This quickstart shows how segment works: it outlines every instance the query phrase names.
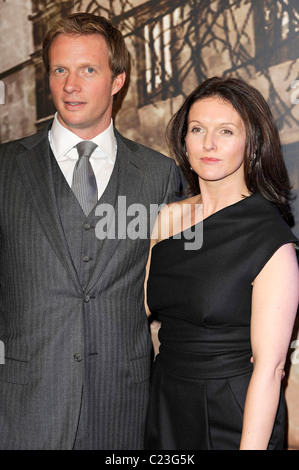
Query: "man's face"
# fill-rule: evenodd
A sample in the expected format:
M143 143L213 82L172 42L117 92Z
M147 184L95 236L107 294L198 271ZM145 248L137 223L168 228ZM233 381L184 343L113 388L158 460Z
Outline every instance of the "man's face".
M98 34L84 35L86 36L58 34L54 39L49 49L49 61L50 65L49 80L52 97L58 113L58 120L65 127L83 139L89 140L105 130L110 124L112 111L113 97L123 86L125 79L125 72L113 78L109 65L107 44L104 38Z

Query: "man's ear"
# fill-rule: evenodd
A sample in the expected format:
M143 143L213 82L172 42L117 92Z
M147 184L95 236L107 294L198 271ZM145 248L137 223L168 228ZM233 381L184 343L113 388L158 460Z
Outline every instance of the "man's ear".
M126 78L126 73L124 72L115 77L113 81L112 95L114 95L118 93L123 86L125 82Z

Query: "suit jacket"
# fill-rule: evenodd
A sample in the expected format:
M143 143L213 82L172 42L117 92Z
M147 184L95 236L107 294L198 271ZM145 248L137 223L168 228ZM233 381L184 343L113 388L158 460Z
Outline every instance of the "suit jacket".
M99 203L108 203L115 208L116 236L98 240L93 267L86 283L81 278L71 253L68 239L62 223L54 187L51 154L48 139L48 128L32 136L2 145L0 152L0 338L5 347L5 364L0 366L0 449L73 449L82 413L91 385L97 391L92 394L98 411L93 415L93 403L88 403L89 413L85 414L85 426L89 428L91 448L106 449L142 449L144 424L148 398L151 345L148 323L143 304L143 283L150 238L128 237L118 222L123 213L119 211L119 196L125 197L126 207L134 208L133 203L145 206L149 235L150 205L173 202L178 182L178 174L173 160L121 136L117 131L116 185L111 189L110 182ZM90 332L86 336L87 323Z

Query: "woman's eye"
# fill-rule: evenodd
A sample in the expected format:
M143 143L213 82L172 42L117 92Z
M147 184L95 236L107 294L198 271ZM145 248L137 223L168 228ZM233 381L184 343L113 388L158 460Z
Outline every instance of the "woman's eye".
M198 133L202 132L202 129L198 127L194 127L192 128L191 129L191 133Z
M232 131L228 129L226 129L222 130L223 135L224 134L231 135L234 133Z

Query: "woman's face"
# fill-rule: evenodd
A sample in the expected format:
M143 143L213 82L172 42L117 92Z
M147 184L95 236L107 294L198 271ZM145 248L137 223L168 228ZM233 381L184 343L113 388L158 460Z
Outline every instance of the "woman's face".
M195 102L190 109L188 120L188 128L185 140L190 165L198 175L200 184L204 181L232 182L242 186L245 184L244 175L244 157L246 142L246 132L244 122L239 114L229 102L217 97L210 97Z

